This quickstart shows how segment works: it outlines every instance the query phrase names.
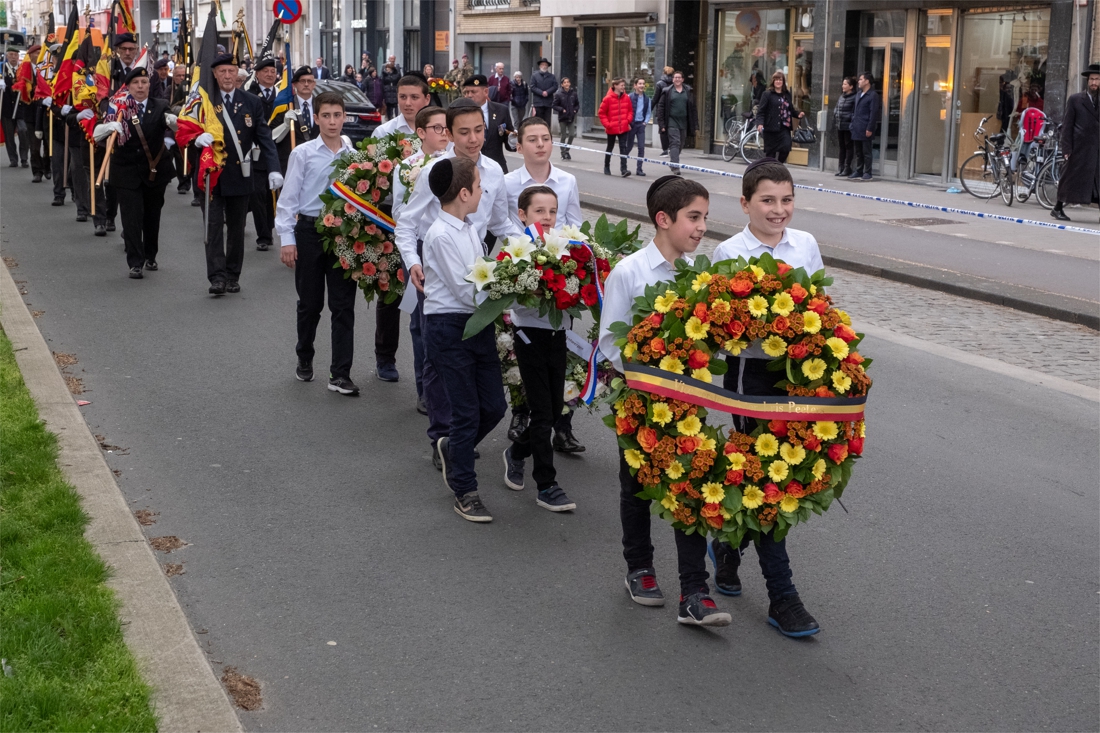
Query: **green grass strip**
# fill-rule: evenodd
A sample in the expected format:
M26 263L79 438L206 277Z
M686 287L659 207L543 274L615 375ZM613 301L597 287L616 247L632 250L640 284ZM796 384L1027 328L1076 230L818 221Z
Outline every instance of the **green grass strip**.
M7 659L13 676L0 675L0 731L156 731L157 720L150 707L150 688L140 677L135 660L124 642L113 592L104 584L110 572L83 535L88 518L81 507L80 498L57 467L57 439L43 427L16 363L9 339L0 332L0 596L0 656Z

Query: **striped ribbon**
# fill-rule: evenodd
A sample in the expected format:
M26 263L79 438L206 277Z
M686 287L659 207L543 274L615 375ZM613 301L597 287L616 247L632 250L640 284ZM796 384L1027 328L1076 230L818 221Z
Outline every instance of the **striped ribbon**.
M395 232L395 223L392 218L354 192L344 184L335 180L328 189L330 193L344 200L366 216L371 221L384 231L390 233Z
M581 392L580 396L583 402L587 405L591 405L595 398L598 381L598 364L600 360L600 353L597 345L593 344L592 351L588 359L588 363L586 380Z

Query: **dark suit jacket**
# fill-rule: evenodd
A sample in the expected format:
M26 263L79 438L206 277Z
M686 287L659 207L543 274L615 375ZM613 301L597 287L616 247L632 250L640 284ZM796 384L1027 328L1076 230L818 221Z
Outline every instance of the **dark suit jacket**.
M330 71L326 67L322 66L323 67L310 67L313 71L314 75L317 80L326 79L331 79L332 75Z
M504 172L508 172L507 162L503 152L505 148L512 150L507 145L508 134L514 132L514 128L508 106L489 101L488 105L489 117L489 124L486 129L482 152L486 156L500 164Z
M17 79L16 73L17 73L18 64L14 67L9 67L8 63L4 60L3 65L3 76L6 86L0 97L2 97L2 103L0 103L0 116L6 119L11 119L17 107L16 102L20 94L12 88Z
M119 120L129 129L129 137L124 145L115 147L111 162L110 175L111 185L118 189L135 190L142 186L163 187L173 178L174 171L171 153L164 149L164 138L171 136L165 118L169 106L165 100L150 97L147 101L146 110L141 122L141 129L154 160L159 154L160 158L156 165L156 175L153 181L149 180L149 162L131 118Z
M223 196L240 196L251 195L254 191L266 189L266 181L256 183L261 164L269 171L279 170L279 159L264 112L262 101L257 97L238 89L233 94L233 103L229 111L243 155L249 156L253 146L259 147L261 163L252 166L252 175L247 178L243 176L240 160L229 129L225 130L226 163L221 173L216 190ZM212 100L225 127L221 111L224 94L219 90Z
M274 106L274 100L277 95L277 91L273 88L271 94L271 100L267 102L261 94L262 90L258 82L254 82L247 87L247 91L258 98L261 102L263 106L263 114L265 120L270 119ZM254 162L253 169L268 172L266 162L262 156L259 160ZM264 184L266 187L266 180Z
M856 101L853 109L850 129L853 141L867 139L866 132L877 133L881 116L881 100L876 91L872 88L866 94L856 93Z
M284 176L287 171L287 167L292 147L290 132L280 141L276 145L279 169ZM295 137L294 144L300 144L314 138L319 135L319 128L314 120L312 126L307 128L300 119L295 124L294 133ZM280 112L271 122L271 127L277 127L284 122L285 113ZM313 108L313 100L310 101L311 113L316 112ZM295 105L297 105L297 97L295 97ZM275 167L269 170L276 170Z
M161 80L157 77L152 78L150 84L150 96L159 99L167 101L171 100L173 90L172 77L168 76L165 80Z

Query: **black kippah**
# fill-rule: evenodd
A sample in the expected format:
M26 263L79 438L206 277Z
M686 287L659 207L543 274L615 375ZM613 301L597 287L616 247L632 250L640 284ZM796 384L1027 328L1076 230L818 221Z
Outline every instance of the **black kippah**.
M446 194L452 183L454 174L453 165L450 158L445 158L435 163L431 168L429 175L429 187L431 191L437 198L441 198Z
M651 200L654 195L663 187L673 181L678 180L682 180L679 176L673 175L666 175L655 180L651 185L647 193L647 202Z
M763 157L753 162L744 170L742 175L745 175L754 169L767 164L782 164L776 158L770 157Z

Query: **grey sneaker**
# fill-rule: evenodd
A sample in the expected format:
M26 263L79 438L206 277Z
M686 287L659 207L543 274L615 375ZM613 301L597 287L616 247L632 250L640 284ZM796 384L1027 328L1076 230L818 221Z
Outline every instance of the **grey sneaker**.
M625 584L632 601L645 606L664 606L665 599L658 585L654 569L646 568L629 573L626 577Z
M482 503L476 491L464 494L455 498L454 507L455 512L465 519L472 522L486 523L492 521L492 516Z
M564 491L556 483L546 489L538 491L536 500L536 504L541 507L553 512L562 512L576 510L576 504L570 500Z
M720 611L705 589L686 596L681 596L677 621L681 624L703 626L727 626L731 621L731 614Z
M516 460L511 457L511 445L503 453L505 467L504 482L508 488L518 491L524 489L524 460Z

